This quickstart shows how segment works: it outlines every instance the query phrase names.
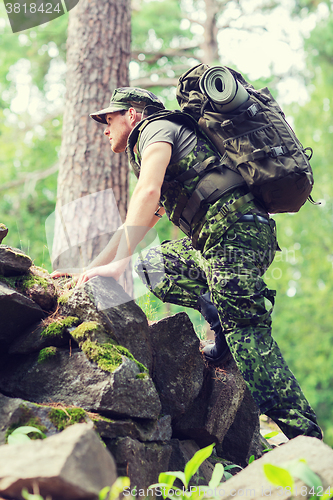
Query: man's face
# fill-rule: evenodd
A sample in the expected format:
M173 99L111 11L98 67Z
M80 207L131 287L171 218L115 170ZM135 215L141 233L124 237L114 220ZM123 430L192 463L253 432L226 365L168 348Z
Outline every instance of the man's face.
M126 148L127 142L128 137L132 129L128 113L122 114L119 112L112 113L108 113L105 117L108 124L105 130L104 129L104 134L108 137L112 151L116 153L124 152Z

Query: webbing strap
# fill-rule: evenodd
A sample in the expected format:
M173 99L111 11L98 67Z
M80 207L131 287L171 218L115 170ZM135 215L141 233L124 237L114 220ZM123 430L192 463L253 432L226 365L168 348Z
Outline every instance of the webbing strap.
M214 218L218 221L226 217L227 215L232 214L238 211L242 213L242 207L244 210L246 204L254 199L254 195L251 193L247 193L247 194L238 199L230 205L223 205L219 212Z
M259 160L263 159L269 156L272 157L276 157L285 155L289 153L288 147L281 145L282 146L271 147L266 145L264 148L255 150L251 153L244 155L238 159L236 163L236 167L243 163L250 162L255 162Z
M252 118L258 114L262 108L259 103L253 103L243 112L235 116L231 119L224 120L223 122L207 120L207 126L212 129L227 128L233 128L239 126L243 122Z
M185 172L181 174L174 179L175 180L181 183L185 183L189 180L193 179L195 177L199 176L203 172L209 167L215 164L214 166L217 167L220 162L220 158L216 156L212 156L203 161L198 161L195 165Z

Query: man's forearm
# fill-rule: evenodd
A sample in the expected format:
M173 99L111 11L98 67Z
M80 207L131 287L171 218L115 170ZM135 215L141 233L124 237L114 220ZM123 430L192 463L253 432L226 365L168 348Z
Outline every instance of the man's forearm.
M105 265L111 262L115 258L122 235L123 231L123 226L122 224L113 235L109 242L99 255L90 263L87 269L91 269L94 267Z

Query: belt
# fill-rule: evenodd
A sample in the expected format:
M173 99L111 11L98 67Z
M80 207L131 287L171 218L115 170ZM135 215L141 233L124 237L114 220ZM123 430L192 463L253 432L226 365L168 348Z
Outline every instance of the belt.
M255 214L244 214L246 215L242 215L237 221L238 222L255 222L255 219L259 220L258 221L269 225L269 219L266 218L262 216Z

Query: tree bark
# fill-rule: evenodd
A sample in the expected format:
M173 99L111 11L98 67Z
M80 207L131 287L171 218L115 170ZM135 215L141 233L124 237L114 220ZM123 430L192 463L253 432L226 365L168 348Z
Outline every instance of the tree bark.
M103 248L126 215L128 200L128 162L125 153L115 155L110 149L108 142L103 134L104 128L89 117L90 113L108 106L113 89L129 84L128 66L130 61L130 0L81 0L70 14L67 44L67 62L66 99L63 126L63 133L59 164L57 203L52 258L54 268L61 269L86 267ZM130 290L130 269L126 277L128 293Z

